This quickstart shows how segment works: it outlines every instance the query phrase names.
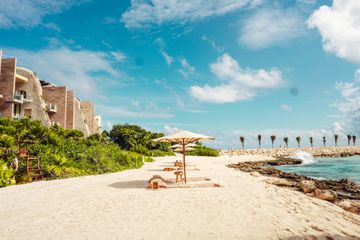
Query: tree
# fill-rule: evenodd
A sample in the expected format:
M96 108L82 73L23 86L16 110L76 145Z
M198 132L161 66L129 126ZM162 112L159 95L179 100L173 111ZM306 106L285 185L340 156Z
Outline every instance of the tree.
M313 137L311 137L309 138L311 147L313 147Z
M277 138L275 137L277 136L273 135L271 136L270 136L272 144L272 148L273 148L275 139Z
M326 145L326 136L323 136L323 144L325 148Z
M169 151L170 144L166 143L158 143L153 141L153 139L165 136L161 133L153 133L142 128L140 126L128 124L122 125L118 124L113 126L113 127L109 134L111 140L118 144L122 149L126 150L143 149L144 147L149 150L153 150L158 149L164 151Z
M245 137L241 136L240 135L240 140L243 151L244 149L244 145Z
M347 135L348 145L349 147L351 142L352 136L351 135Z
M286 148L288 148L288 137L284 137L283 140L285 144Z
M337 146L338 142L338 137L339 137L336 133L334 136L335 146Z
M353 136L352 137L354 147L356 144L356 136L355 135Z
M261 147L261 142L262 136L259 134L257 137L259 145L259 150Z
M300 147L301 137L299 136L295 138L297 139L296 140L298 144L299 149Z

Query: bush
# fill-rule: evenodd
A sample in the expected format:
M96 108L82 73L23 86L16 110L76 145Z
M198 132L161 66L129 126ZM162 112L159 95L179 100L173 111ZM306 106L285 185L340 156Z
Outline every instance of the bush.
M7 164L2 161L0 161L0 187L4 187L10 185L15 184L14 177L14 171L13 169L8 167Z
M151 157L144 157L144 162L155 162L155 159Z
M26 162L19 160L19 169L16 173L8 166L17 150L17 145L28 148L31 156L39 156L41 167L44 177L48 179L61 178L120 171L128 169L139 168L143 165L143 156L137 153L121 150L118 145L107 140L106 136L102 135L92 135L88 139L84 139L83 134L76 130L67 130L57 126L49 128L42 126L40 122L27 119L15 120L0 118L0 187L13 183L14 176L19 182L23 182L27 181L26 172ZM23 144L25 140L29 144Z
M194 146L194 150L189 151L188 150L187 155L202 156L211 156L216 157L220 156L219 151L215 149L210 148L205 146L200 145L195 147Z

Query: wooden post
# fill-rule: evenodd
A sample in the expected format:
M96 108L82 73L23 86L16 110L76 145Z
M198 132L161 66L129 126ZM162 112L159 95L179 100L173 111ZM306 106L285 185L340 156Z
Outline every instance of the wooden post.
M30 182L31 181L30 176L30 167L29 154L27 154L26 161L27 169L27 173L28 181Z
M185 184L187 183L186 170L185 155L185 141L184 139L182 144L183 146L183 164L184 178Z

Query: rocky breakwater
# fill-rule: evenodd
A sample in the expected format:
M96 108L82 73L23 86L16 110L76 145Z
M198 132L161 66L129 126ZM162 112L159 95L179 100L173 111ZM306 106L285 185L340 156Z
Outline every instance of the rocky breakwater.
M314 197L331 202L348 211L358 214L360 214L360 186L357 184L347 179L342 179L338 181L330 180L319 180L293 173L284 172L274 168L271 166L302 164L301 160L282 158L277 160L272 160L257 162L242 162L235 164L229 164L228 167L234 168L245 172L249 172L252 176L258 176L259 174L272 177L267 179L266 182L277 186L290 188L304 193L309 196Z
M311 153L315 157L345 157L349 156L360 155L360 146L341 146L339 147L325 147L303 148L283 148L261 149L256 149L222 150L220 154L227 155L262 155L272 157L285 157L293 155L296 151L303 151Z

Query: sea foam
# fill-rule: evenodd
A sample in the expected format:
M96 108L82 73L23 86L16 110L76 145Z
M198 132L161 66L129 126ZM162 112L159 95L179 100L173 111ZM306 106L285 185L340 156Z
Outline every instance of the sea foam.
M314 159L313 155L308 152L302 151L298 151L294 152L290 157L289 155L289 158L302 160L302 164L310 164L314 163Z

